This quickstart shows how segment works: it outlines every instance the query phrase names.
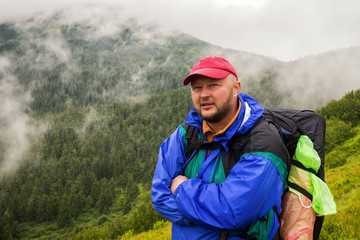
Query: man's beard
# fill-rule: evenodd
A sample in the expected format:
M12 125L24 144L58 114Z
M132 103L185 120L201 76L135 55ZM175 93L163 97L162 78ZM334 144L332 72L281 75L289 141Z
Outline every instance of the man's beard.
M216 123L222 120L227 114L230 111L231 107L229 105L225 107L227 108L223 108L219 110L214 114L210 116L203 116L200 114L201 117L206 121L210 123Z
M215 106L217 110L213 115L207 116L203 116L203 113L202 115L201 110L197 111L198 113L202 118L204 120L210 123L216 123L220 121L230 112L232 108L231 104L232 98L231 94L229 93L227 100L223 106L217 107L215 104Z

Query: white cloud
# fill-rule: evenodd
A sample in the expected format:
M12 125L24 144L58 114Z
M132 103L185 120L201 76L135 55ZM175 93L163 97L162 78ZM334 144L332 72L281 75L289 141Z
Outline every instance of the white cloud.
M360 45L360 1L356 0L339 1L335 0L250 0L239 1L231 0L199 0L195 1L187 0L105 0L100 2L93 0L61 0L55 1L35 0L31 1L19 0L0 0L0 22L35 16L48 16L61 8L71 21L86 18L90 21L101 23L109 28L118 21L134 17L142 24L158 24L165 29L176 30L187 33L213 44L228 48L256 53L286 61L309 55L336 49Z
M1 152L0 159L0 177L6 172L15 170L20 165L23 160L23 156L30 144L30 136L36 136L35 132L39 132L39 130L33 122L33 119L26 113L27 107L26 108L27 103L31 101L30 93L25 91L22 87L17 84L17 80L14 76L7 74L6 68L10 65L9 60L5 57L0 57L0 103L1 101L0 110L1 113L0 118L0 133L1 131L0 142Z

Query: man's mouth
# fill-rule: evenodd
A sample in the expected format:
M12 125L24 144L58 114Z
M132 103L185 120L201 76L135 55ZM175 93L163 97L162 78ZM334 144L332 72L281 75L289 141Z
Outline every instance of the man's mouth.
M201 103L201 107L205 109L207 109L214 105L213 103Z

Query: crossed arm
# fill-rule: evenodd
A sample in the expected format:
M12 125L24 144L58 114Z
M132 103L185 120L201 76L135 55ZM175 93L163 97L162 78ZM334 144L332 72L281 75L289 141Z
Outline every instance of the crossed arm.
M182 175L179 175L173 179L171 184L170 189L172 193L173 195L175 191L180 184L185 181L189 179L187 177Z

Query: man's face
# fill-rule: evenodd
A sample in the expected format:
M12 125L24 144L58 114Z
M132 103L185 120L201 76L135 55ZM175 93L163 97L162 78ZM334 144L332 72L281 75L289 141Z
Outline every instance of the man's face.
M222 120L226 119L230 120L234 111L234 108L236 113L237 105L237 95L240 90L240 84L233 75L229 74L229 76L223 79L214 79L202 76L198 76L191 80L191 91L193 103L195 109L200 116L205 120L210 123L216 123Z

